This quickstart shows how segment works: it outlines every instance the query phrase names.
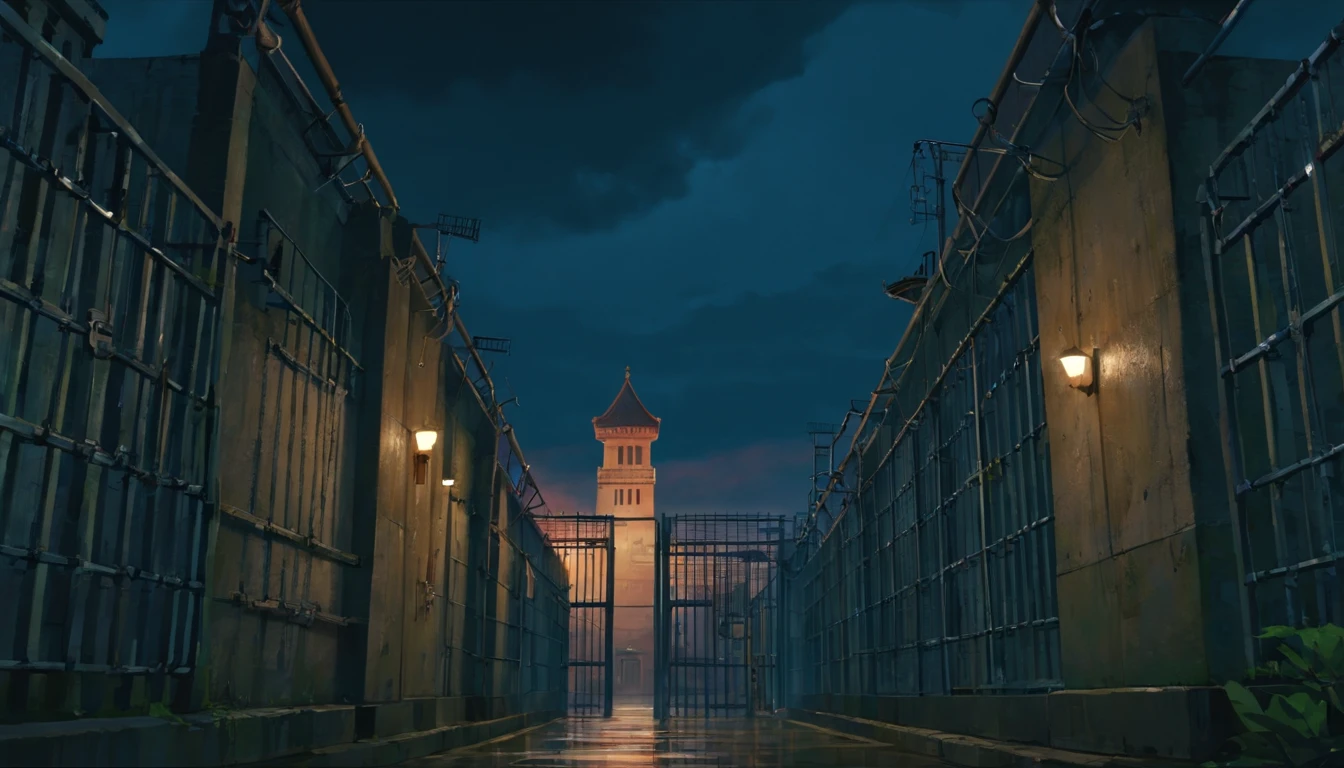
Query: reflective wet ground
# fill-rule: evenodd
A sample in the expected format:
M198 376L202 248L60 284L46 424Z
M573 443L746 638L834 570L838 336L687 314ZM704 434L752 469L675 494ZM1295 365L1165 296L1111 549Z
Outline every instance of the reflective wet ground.
M506 738L405 763L416 768L500 768L510 766L533 768L616 768L730 766L737 768L861 768L942 768L945 764L929 758L900 753L889 746L766 716L749 720L676 720L663 730L655 725L650 708L617 708L613 718L570 718Z

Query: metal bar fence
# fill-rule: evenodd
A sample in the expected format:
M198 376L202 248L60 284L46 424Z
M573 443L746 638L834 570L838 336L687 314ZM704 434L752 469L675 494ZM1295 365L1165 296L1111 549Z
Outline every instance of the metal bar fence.
M353 474L348 453L341 448L353 439L355 376L361 369L348 347L353 325L346 300L318 270L301 247L265 209L257 217L256 255L246 277L268 288L264 307L273 336L265 339L257 385L258 404L248 488L223 488L222 519L238 530L262 537L259 547L241 546L238 583L221 585L229 591L212 596L216 600L307 628L341 627L359 620L340 615L340 568L360 565L359 557L337 545L349 540ZM261 554L261 567L254 571L247 563L255 548ZM266 646L266 627L254 636L258 654ZM246 583L250 574L260 579L255 583Z
M0 6L0 270L0 609L11 620L0 624L0 670L113 674L189 674L196 664L211 526L220 296L231 279L230 237L221 222L154 153L87 79L8 5Z
M1344 330L1341 315L1344 287L1340 285L1340 199L1344 199L1344 58L1344 22L1334 30L1212 164L1201 192L1207 211L1201 227L1222 386L1220 394L1227 464L1234 490L1233 508L1253 634L1266 626L1344 623L1344 591L1339 587L1340 528L1344 518L1344 490L1339 479L1339 458L1344 452Z
M613 707L614 658L612 644L614 612L614 550L615 520L609 516L539 516L534 519L551 547L557 552L569 576L569 655L567 660L568 710L571 715L611 717Z
M887 424L858 458L859 470L835 524L817 552L794 575L791 607L804 645L789 673L790 696L994 693L1037 692L1061 687L1054 573L1053 513L1033 277L1028 252L955 350L907 421Z
M660 545L660 576L666 580L655 619L660 646L658 678L661 682L656 712L660 718L753 716L758 712L779 709L778 684L769 682L778 671L776 639L782 635L783 612L779 611L779 562L786 531L784 517L713 515L665 517Z

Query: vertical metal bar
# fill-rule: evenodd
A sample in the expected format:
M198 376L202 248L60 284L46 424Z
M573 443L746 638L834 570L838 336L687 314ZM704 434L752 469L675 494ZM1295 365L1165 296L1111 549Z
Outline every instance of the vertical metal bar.
M606 592L605 596L606 606L604 649L604 698L603 715L610 718L613 714L614 682L614 620L615 588L615 565L614 519L608 518L606 528L607 532L605 569L606 581Z

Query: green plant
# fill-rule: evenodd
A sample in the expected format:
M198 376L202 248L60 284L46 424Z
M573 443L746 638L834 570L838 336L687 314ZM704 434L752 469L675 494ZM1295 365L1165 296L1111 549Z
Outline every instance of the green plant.
M1251 680L1274 684L1286 692L1272 692L1265 707L1249 689L1237 682L1229 682L1224 688L1243 727L1244 732L1231 740L1228 751L1234 755L1225 761L1211 762L1204 765L1231 768L1250 768L1262 766L1290 766L1294 768L1321 768L1344 765L1344 705L1341 701L1341 690L1344 686L1344 627L1328 625L1316 628L1268 627L1259 639L1280 641L1276 650L1280 660L1271 661L1251 672Z

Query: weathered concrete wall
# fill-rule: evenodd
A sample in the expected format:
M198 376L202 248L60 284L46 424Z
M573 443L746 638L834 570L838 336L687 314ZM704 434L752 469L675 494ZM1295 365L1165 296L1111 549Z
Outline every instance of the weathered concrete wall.
M1033 232L1038 272L1037 290L1043 349L1056 355L1071 346L1098 350L1098 394L1091 398L1071 389L1058 364L1045 368L1046 406L1052 434L1052 476L1057 512L1057 564L1062 647L1093 649L1089 654L1065 653L1065 685L1081 688L1199 683L1207 681L1198 561L1187 442L1189 437L1182 345L1166 123L1153 30L1146 27L1117 57L1107 77L1121 93L1148 95L1153 104L1140 135L1132 132L1115 144L1102 144L1077 120L1061 120L1061 132L1040 151L1062 160L1068 170L1058 183L1033 183L1032 206L1037 222Z
M1078 120L1063 120L1059 134L1040 151L1063 158L1069 170L1058 183L1032 182L1042 347L1056 353L1074 345L1098 351L1098 393L1091 398L1071 389L1059 366L1046 368L1047 410L1051 427L1062 643L1065 648L1091 648L1091 654L1065 653L1064 680L1069 687L1088 688L1219 683L1244 671L1243 635L1216 404L1218 390L1194 191L1215 155L1283 80L1290 66L1275 62L1216 60L1196 91L1183 89L1178 80L1194 56L1159 53L1159 26L1147 25L1115 59L1108 81L1121 93L1147 95L1152 105L1141 130L1112 145L1092 136Z

